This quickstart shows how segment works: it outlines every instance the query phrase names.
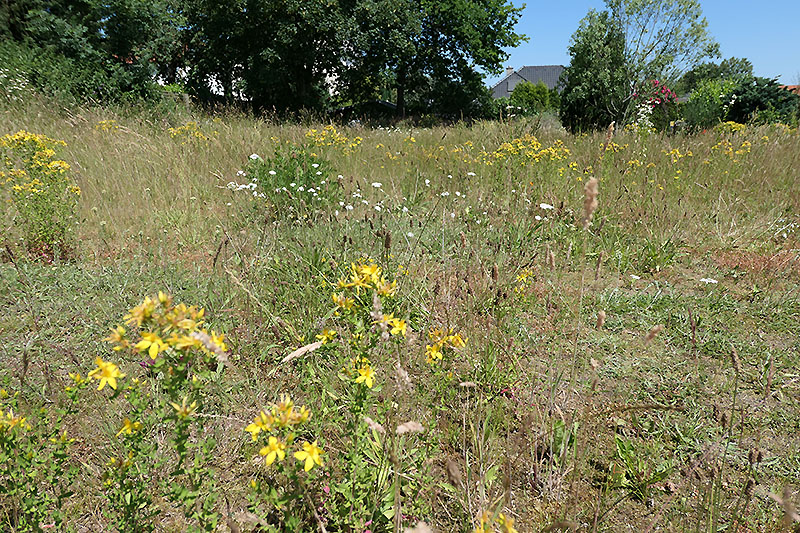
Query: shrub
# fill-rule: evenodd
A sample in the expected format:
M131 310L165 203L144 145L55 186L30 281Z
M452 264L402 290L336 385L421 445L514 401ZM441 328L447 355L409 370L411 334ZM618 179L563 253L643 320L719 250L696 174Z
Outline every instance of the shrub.
M263 159L257 154L252 154L244 168L238 172L239 176L248 180L241 183L231 181L226 185L229 189L240 194L247 194L252 198L254 211L257 217L261 218L265 209L272 205L278 212L291 219L303 220L316 210L332 201L331 190L331 167L326 159L301 146L278 146L273 157ZM342 149L349 153L355 142L348 139ZM332 137L329 143L337 143L336 138ZM328 133L332 130L322 130Z
M657 130L665 130L678 116L678 108L676 95L666 84L654 79L644 83L634 95L634 100L636 108L638 112L637 122L644 115L646 115L646 126L655 128Z
M550 92L546 86L541 82L535 84L528 82L523 82L516 85L511 96L511 103L524 109L525 114L533 114L541 112L549 108L550 104L549 98Z
M735 102L736 98L735 92L737 83L729 80L707 80L699 85L691 94L683 109L684 118L689 126L697 128L708 128L727 119L731 104Z
M800 102L799 96L781 87L775 79L771 79L759 77L748 77L741 81L735 88L736 99L730 105L727 118L740 123L752 122L765 124L778 122L789 123L795 120Z

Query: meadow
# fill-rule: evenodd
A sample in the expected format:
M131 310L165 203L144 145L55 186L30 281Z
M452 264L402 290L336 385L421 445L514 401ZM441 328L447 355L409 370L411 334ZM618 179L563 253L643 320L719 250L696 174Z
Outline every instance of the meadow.
M84 108L67 109L36 100L0 107L3 232L0 293L0 529L14 531L498 531L796 531L800 462L800 186L800 138L796 128L725 123L701 133L659 133L629 127L586 135L568 135L551 117L428 128L286 123L231 113L212 115Z

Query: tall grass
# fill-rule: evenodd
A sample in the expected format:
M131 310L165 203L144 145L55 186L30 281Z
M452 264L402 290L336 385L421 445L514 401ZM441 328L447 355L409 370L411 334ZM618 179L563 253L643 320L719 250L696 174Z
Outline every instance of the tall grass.
M242 429L283 392L314 410L307 432L325 444L324 484L295 484L310 527L332 531L401 530L423 520L436 530L470 531L482 525L499 531L561 529L778 530L800 473L796 325L798 317L799 134L779 127L749 127L741 133L715 129L696 136L624 131L575 137L535 120L417 129L335 126L343 142L314 142L326 124L283 124L234 113L209 116L182 110L158 116L135 110L51 109L45 100L17 106L0 108L1 135L23 129L67 142L61 152L81 190L76 263L45 265L28 259L16 245L12 210L4 211L5 258L0 267L0 388L19 392L19 408L31 411L58 400L71 372L90 370L97 354L113 354L101 340L125 311L161 289L204 307L230 348L229 364L204 406L204 432L218 443L207 467L216 474L217 505L223 527L270 530L249 515L246 485L260 467L242 459L250 438ZM399 283L396 318L407 321L410 333L404 342L376 344L368 359L379 387L352 404L346 388L350 349L308 348L322 331L337 323L330 285L364 258L372 258ZM80 481L65 523L96 530L113 526L97 476L101 462L118 451L119 417L88 392L77 413L64 420L66 430L80 440L74 461ZM293 186L234 190L249 183L256 156L279 176L279 156L298 159L300 152L321 166L304 166L305 177L327 181L327 198L309 201ZM425 356L434 328L463 333L467 344L431 366ZM182 530L195 523L189 513L156 498L159 530ZM356 519L369 504L386 511L383 522ZM398 433L396 428L413 420L424 432ZM136 362L119 362L129 377L141 372ZM0 518L11 504L0 493Z

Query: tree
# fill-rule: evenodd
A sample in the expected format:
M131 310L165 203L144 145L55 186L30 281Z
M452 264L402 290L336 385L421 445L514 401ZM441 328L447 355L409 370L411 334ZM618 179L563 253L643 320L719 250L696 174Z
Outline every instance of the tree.
M736 97L728 110L727 119L741 123L751 122L762 123L771 123L778 122L789 123L795 120L800 109L800 96L783 88L776 79L750 76L740 80L732 92Z
M719 64L711 62L705 62L694 67L683 75L676 86L676 91L680 94L690 93L704 82L711 80L732 80L737 81L753 75L753 67L751 62L744 58L738 58L732 57L724 60Z
M715 57L719 55L719 46L707 33L707 24L698 0L606 0L607 8L623 32L625 44L625 64L630 82L637 83L652 79L675 82L681 74L706 57Z
M560 116L565 126L573 132L605 127L613 121L620 121L624 114L627 99L630 93L625 66L625 44L624 35L618 22L606 11L600 12L590 10L571 39L569 50L571 62L561 75L564 88L561 94Z
M562 97L562 117L570 129L603 128L613 119L622 125L633 116L636 103L635 95L650 87L654 80L660 84L676 81L679 75L705 57L717 55L718 46L709 36L698 0L606 0L607 10L599 13L593 10L581 21L581 25L573 36L570 48L572 63L564 72L566 87Z
M381 92L381 87L391 86L396 96L398 114L404 115L409 95L419 105L435 106L445 101L454 104L451 89L457 88L461 100L456 107L469 105L481 92L477 69L498 74L508 54L503 49L515 46L525 38L513 31L522 10L502 0L356 0L355 15L355 32L345 60L349 65L347 95L354 99Z
M344 68L343 55L350 29L350 16L352 7L347 1L327 0L246 0L245 15L242 26L246 32L242 39L243 89L257 109L274 108L281 110L323 109L329 98L329 89Z
M538 113L543 111L549 107L550 103L549 99L550 93L546 85L542 82L535 84L528 82L523 82L516 85L511 95L511 103L522 108L526 109L528 113Z

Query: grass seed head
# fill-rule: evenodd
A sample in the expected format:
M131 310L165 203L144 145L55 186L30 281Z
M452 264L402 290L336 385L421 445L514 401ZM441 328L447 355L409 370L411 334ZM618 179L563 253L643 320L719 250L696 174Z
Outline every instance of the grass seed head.
M400 425L396 429L396 434L401 435L407 433L420 433L424 431L424 427L418 422L414 421L410 421Z
M730 351L731 359L732 363L736 373L739 374L741 373L741 365L738 353L735 347L731 347L731 353Z
M659 325L653 326L645 336L645 344L649 344L664 328L660 323Z
M592 177L586 184L584 188L584 203L583 226L584 229L588 229L594 213L598 207L598 203L597 199L598 195L598 181L596 178Z
M606 318L606 314L604 310L600 310L597 314L596 329L602 329L604 325Z

